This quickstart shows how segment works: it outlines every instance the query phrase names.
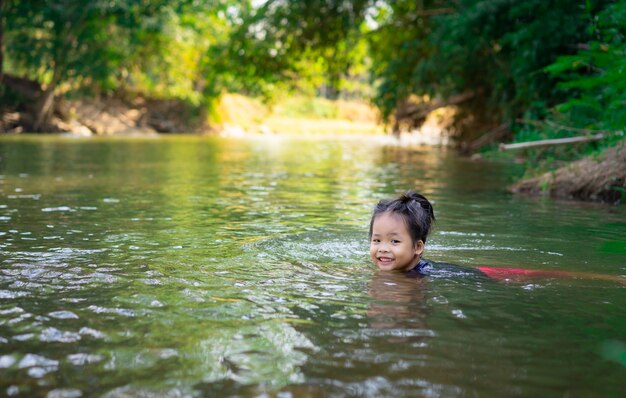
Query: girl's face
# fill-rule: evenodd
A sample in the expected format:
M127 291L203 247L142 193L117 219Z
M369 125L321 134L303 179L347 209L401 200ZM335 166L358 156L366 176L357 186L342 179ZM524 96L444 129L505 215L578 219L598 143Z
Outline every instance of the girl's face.
M376 216L373 223L371 240L370 245L370 255L375 265L381 270L389 270L408 271L416 266L424 249L424 243L420 240L414 244L413 243L402 216L392 213L385 212Z

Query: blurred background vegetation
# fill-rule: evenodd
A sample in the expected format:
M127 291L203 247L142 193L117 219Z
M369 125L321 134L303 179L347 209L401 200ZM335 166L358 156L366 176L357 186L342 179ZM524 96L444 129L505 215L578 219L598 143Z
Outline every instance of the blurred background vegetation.
M176 114L184 116L189 131L243 116L229 115L220 104L226 94L246 96L248 108L261 103L247 123L277 107L284 117L340 117L338 107L324 100L356 101L376 105L383 123L394 133L421 125L429 111L445 106L454 106L452 134L459 149L471 152L495 148L498 142L568 137L601 133L604 139L577 146L557 146L529 151L533 161L551 162L575 159L621 141L626 120L626 0L395 0L316 0L298 1L276 0L86 0L0 0L0 67L2 112L27 111L31 116L23 121L30 131L49 131L49 121L60 101L90 98L149 99L148 106L176 102Z

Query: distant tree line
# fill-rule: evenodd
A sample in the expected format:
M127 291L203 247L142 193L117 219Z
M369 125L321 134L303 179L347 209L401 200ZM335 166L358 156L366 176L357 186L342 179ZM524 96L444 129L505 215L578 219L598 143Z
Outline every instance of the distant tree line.
M0 0L0 61L0 70L41 83L43 94L37 104L36 128L45 124L55 97L133 92L164 98L177 98L208 110L223 90L267 98L293 90L330 97L365 96L378 106L386 120L405 118L417 121L433 106L452 104L458 106L457 124L461 141L489 144L489 137L525 140L576 135L582 132L606 131L609 143L620 139L626 120L626 0L369 0L245 1L223 0L46 0Z
M240 75L248 73L248 79L240 81L246 88L261 92L264 85L302 77L303 59L313 63L321 56L330 82L340 89L346 77L366 70L374 89L371 99L379 108L386 119L408 118L419 123L427 111L446 104L457 105L458 137L473 149L497 139L531 140L564 137L600 131L607 132L604 145L622 139L626 115L626 70L625 65L626 1L622 0L417 0L376 1L313 0L305 2L267 1L260 8L250 9L231 34L227 60L240 60L239 68L230 69ZM541 150L544 157L577 156L568 148ZM412 97L425 102L421 107L410 104ZM366 52L355 54L364 42Z

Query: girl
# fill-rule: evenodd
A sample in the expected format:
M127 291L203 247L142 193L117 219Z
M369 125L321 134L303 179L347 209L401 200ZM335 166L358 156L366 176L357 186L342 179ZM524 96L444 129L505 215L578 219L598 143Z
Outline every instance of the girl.
M371 220L369 233L370 239L370 255L375 265L381 270L396 270L405 272L411 275L421 275L427 272L431 265L426 261L421 259L427 237L435 218L433 209L431 204L424 196L413 191L408 192L393 200L382 200L375 206Z
M426 240L435 219L434 212L431 204L424 196L413 191L408 192L393 200L382 200L375 206L371 220L369 233L370 239L370 255L375 265L382 271L394 270L403 272L408 276L421 276L427 273L432 268L431 264L421 258ZM626 278L621 276L554 270L535 270L519 268L508 268L485 266L475 266L474 269L494 280L511 281L525 281L536 278L544 278L567 277L579 279L590 279L614 281L626 285Z

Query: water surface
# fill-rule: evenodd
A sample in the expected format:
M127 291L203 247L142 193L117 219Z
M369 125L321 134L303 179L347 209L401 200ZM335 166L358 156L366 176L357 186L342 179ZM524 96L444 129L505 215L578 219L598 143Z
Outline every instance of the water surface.
M521 171L518 166L501 163L473 162L441 149L407 148L360 139L226 139L184 136L137 139L71 139L56 137L1 137L0 152L0 395L66 397L191 396L283 397L414 396L619 396L626 380L626 293L624 284L607 279L626 275L626 210L621 207L514 197L503 189ZM436 262L436 271L424 280L377 272L369 263L367 233L370 212L374 202L413 187L433 200L438 222L426 247L426 257ZM475 271L474 265L574 272L576 276L494 280Z

